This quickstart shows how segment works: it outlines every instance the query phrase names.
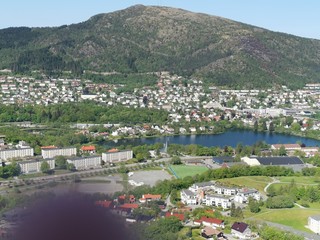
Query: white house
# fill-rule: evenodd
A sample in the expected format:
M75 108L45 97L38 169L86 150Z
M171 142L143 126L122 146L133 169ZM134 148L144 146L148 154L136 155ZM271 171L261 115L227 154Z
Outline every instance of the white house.
M235 237L241 239L251 239L251 234L252 234L251 230L247 224L242 222L236 222L232 225L231 230L231 234Z
M228 196L235 195L237 192L237 188L232 187L228 187L220 185L216 185L214 186L214 190L217 194L230 195Z
M196 194L187 189L182 189L184 190L181 190L180 194L181 202L188 205L196 205L197 203L197 198Z
M316 215L314 216L310 216L308 219L308 225L309 229L318 234L320 233L320 215Z

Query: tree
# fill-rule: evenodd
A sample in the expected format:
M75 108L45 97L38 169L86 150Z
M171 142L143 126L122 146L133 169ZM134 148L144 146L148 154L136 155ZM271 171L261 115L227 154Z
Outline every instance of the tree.
M256 121L255 120L254 125L253 127L255 132L259 131L258 130L258 121Z
M41 164L40 168L41 172L46 174L50 174L52 171L50 168L50 166L48 162L47 161L43 161Z
M282 145L279 149L279 156L286 156L287 154L285 147Z
M67 162L65 157L63 156L57 156L55 159L55 163L57 168L62 169L66 169L67 167Z
M76 171L76 168L74 164L72 163L66 163L66 169L72 172Z
M273 132L275 130L274 127L274 123L272 122L270 122L269 127L269 132Z
M173 156L171 159L171 164L176 165L182 164L181 158L178 156Z
M260 210L260 205L258 201L251 197L249 197L249 200L248 204L250 211L250 212L254 213L258 213Z

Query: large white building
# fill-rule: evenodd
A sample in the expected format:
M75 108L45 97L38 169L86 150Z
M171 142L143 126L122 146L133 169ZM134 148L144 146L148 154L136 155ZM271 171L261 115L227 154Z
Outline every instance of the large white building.
M233 196L228 196L215 194L213 195L206 195L203 201L204 201L207 206L223 207L221 208L225 209L230 208L234 198Z
M235 202L242 203L248 203L249 197L251 197L256 200L259 201L261 198L261 196L258 190L254 189L250 189L244 188L243 189L239 189L239 190L234 199Z
M133 158L133 151L131 150L118 151L117 149L113 149L106 153L102 153L102 160L107 163L107 162L110 163L114 162L125 161Z
M320 215L316 215L314 216L310 216L308 219L308 225L309 229L318 234L320 234Z
M53 158L57 156L75 156L77 153L77 149L75 147L71 147L61 148L51 147L53 148L42 148L41 150L41 154L44 159Z
M183 191L182 189L180 193L181 201L181 202L187 205L196 205L197 203L197 195L191 191L187 189L183 189Z
M89 157L71 158L67 159L67 162L73 164L77 170L81 170L93 168L101 167L101 157L99 156L87 156Z
M29 147L26 148L12 149L1 150L0 153L0 159L4 161L11 159L16 158L30 157L34 155L34 149Z
M47 162L49 165L51 170L55 168L55 159L47 159L45 160L31 160L18 162L19 166L20 166L21 172L22 174L35 173L40 172L41 170L41 165L43 162Z

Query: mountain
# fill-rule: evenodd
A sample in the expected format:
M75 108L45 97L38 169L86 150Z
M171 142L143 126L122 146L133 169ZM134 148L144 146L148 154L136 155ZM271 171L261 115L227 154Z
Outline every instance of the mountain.
M82 70L100 71L104 72L141 73L155 71L169 71L183 75L195 76L203 79L208 82L224 86L257 88L268 87L274 84L299 87L308 82L320 82L320 41L271 31L222 18L199 13L194 13L179 9L137 5L126 9L110 13L97 15L82 23L52 28L9 28L0 30L0 69L10 68L18 72L34 70L43 70L55 72L67 69L79 74Z

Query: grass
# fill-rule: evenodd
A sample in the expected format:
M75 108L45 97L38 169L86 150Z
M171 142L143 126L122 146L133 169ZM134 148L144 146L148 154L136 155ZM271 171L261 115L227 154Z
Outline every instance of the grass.
M200 174L208 170L208 168L203 166L198 166L180 165L170 165L170 166L174 171L178 177L179 178L183 178L189 176L193 176L197 174Z
M278 181L279 179L281 183L291 183L292 179L294 179L295 184L300 185L309 185L311 184L316 185L320 183L320 177L308 176L302 176L298 177L294 176L295 177L277 177Z
M231 185L233 185L244 186L250 188L254 188L258 190L259 192L263 192L268 183L272 181L273 180L269 177L261 176L249 176L247 177L240 177L224 179L220 179L219 182L224 183Z
M304 227L307 225L308 221L308 217L310 216L319 214L319 210L315 209L307 209L293 208L291 209L279 209L275 210L267 209L256 215L252 218L256 219L272 222L281 224L292 227L292 228L303 231L310 232L309 228Z

